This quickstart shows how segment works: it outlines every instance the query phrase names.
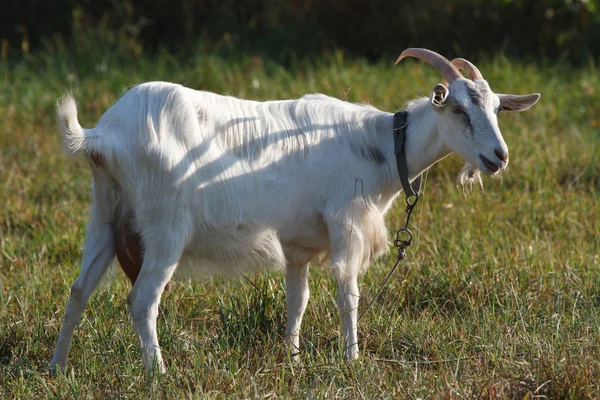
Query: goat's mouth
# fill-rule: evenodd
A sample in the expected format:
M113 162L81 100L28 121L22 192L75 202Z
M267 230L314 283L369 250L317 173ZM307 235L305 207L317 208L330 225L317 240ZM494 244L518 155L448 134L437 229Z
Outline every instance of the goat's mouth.
M495 174L497 172L501 169L503 165L502 163L498 164L496 164L484 156L480 154L479 156L484 166L489 170L491 174Z

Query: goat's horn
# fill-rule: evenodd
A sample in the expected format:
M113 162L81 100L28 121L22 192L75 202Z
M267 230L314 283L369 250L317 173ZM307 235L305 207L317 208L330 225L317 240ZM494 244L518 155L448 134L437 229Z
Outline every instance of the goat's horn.
M471 80L482 79L484 78L476 66L469 61L463 58L455 58L450 62L454 65L459 69L467 72Z
M435 68L442 76L446 80L451 83L456 79L463 77L455 65L454 65L444 57L430 50L421 48L408 48L401 53L395 64L398 64L403 58L411 56L423 60Z

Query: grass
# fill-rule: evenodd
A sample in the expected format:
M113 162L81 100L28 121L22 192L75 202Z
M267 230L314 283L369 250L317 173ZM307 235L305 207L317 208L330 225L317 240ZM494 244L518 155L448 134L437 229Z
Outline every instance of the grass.
M453 184L462 162L454 155L433 167L428 176L424 199L412 226L419 231L418 243L359 326L361 360L344 364L337 339L339 325L333 280L324 268L312 267L310 282L312 294L302 332L303 362L294 366L281 344L286 316L282 273L272 272L250 276L254 286L243 280L209 280L192 284L177 284L162 299L158 330L168 369L166 376L150 377L143 375L139 350L125 300L130 285L119 271L113 283L94 295L75 334L67 372L52 379L47 371L71 286L77 275L90 198L89 189L90 173L82 160L69 160L61 153L53 112L55 101L66 88L75 90L83 126L91 126L128 86L147 80L168 80L207 90L255 99L297 97L313 91L341 97L350 86L348 101L368 102L389 112L401 108L407 99L426 94L441 78L423 63L407 62L395 68L390 60L376 64L346 59L339 53L322 60L300 61L289 69L258 58L226 59L203 54L185 64L164 53L152 58L105 51L83 53L56 45L54 50L17 63L0 65L0 398L273 398L277 397L420 398L592 398L600 396L600 116L600 76L594 67L575 69L563 65L545 66L520 65L500 57L479 66L493 89L509 93L542 92L541 102L526 113L501 116L501 128L511 153L511 165L502 180L485 179L485 192L476 191L467 197ZM393 262L393 254L376 262L362 279L363 307L370 301ZM400 225L404 218L399 200L388 217L390 230Z

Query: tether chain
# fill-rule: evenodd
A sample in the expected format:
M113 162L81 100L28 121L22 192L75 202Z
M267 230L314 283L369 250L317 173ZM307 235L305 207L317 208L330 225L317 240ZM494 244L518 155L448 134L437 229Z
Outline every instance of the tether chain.
M405 249L412 244L413 235L411 231L408 227L412 212L421 196L418 193L413 196L408 196L406 199L406 206L405 211L407 215L406 221L404 226L398 229L393 245L398 249L397 258L395 264L381 284L379 289L376 295L369 303L358 319L357 321L360 321L371 307L375 301L379 298L383 291L383 289L399 265L400 261L406 259L406 253ZM400 238L405 234L405 239ZM415 199L411 202L412 197Z

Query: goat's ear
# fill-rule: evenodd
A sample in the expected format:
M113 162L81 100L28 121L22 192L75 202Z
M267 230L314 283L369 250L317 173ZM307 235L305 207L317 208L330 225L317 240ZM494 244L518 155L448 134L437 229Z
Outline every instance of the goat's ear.
M449 92L447 87L441 84L437 84L433 89L430 98L430 102L434 109L439 111L439 110L443 109L446 103L446 100Z
M541 96L538 92L533 94L523 95L502 94L498 94L500 102L500 111L525 111L531 107L538 101Z

